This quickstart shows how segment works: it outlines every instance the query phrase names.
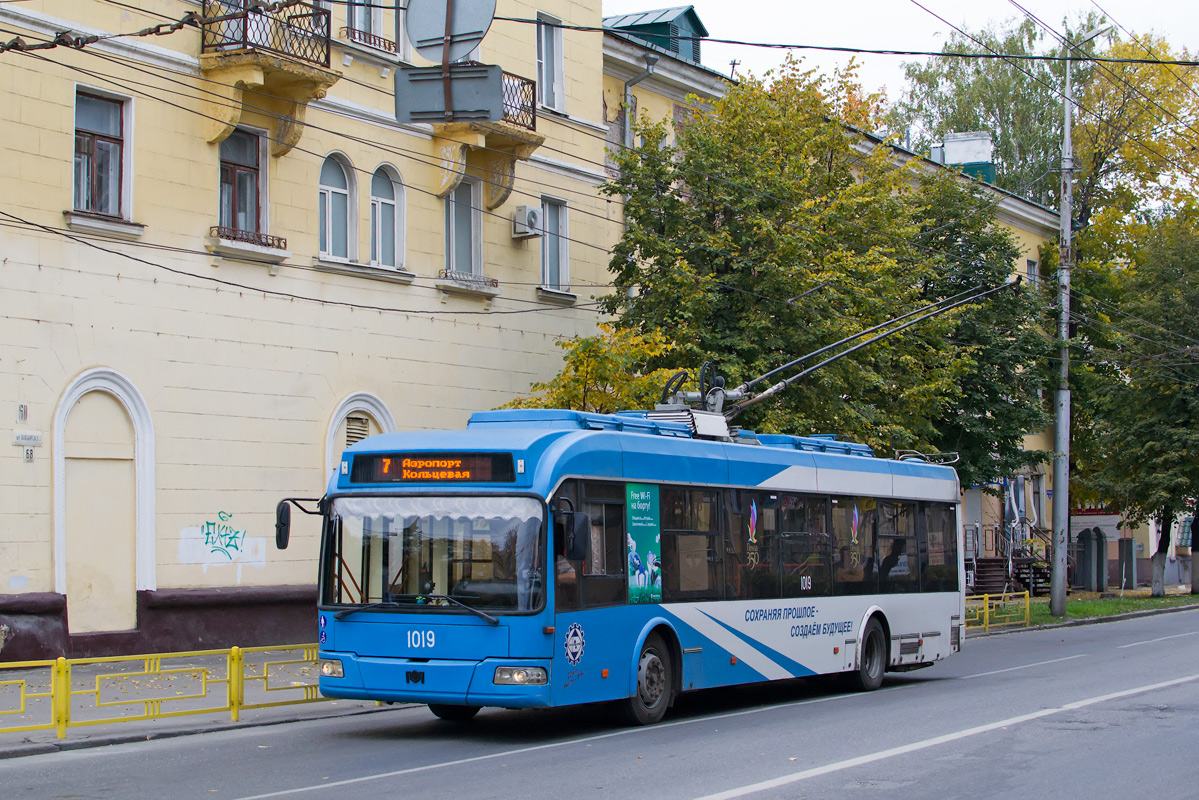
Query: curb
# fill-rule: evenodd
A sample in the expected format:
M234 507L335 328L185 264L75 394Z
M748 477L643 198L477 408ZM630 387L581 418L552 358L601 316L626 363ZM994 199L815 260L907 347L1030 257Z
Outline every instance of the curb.
M1034 631L1046 630L1104 623L1177 612L1199 609L1199 603L1168 608L1143 610L1108 616L1068 620L1058 623L1048 623L1043 625L1024 627L1011 627L984 632L981 631L973 634L967 634L967 639L1004 635Z
M95 736L83 736L77 739L56 739L44 742L29 742L7 747L0 744L0 762L6 759L146 741L168 739L200 734L280 725L317 720L368 715L404 709L416 708L420 704L396 704L382 707L306 716L298 716L285 719L241 720L237 722L213 722L201 726L187 727L136 733L103 734Z

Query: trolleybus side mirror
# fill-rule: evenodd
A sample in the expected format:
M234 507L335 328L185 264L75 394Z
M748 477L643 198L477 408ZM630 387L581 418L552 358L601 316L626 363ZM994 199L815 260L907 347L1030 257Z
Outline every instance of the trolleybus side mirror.
M291 515L290 501L284 500L278 503L276 510L275 537L276 548L282 550L287 548L289 542Z
M591 521L588 515L580 512L569 512L566 517L566 528L564 546L564 557L571 561L585 561L589 559L589 552Z

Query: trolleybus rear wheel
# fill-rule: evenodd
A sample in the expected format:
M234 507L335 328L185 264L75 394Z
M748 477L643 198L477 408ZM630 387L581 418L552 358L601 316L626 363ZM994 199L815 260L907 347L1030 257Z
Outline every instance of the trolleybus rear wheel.
M882 626L876 618L871 618L866 625L862 638L862 648L858 668L846 674L847 681L851 689L858 691L872 691L880 687L886 667L887 654L885 637Z
M655 724L662 719L670 702L673 689L673 675L670 653L661 636L655 633L648 636L641 650L637 670L637 687L633 696L624 701L623 711L629 722L639 725Z
M481 707L475 706L444 704L429 704L429 709L434 715L443 720L452 721L466 721L472 719L479 711Z

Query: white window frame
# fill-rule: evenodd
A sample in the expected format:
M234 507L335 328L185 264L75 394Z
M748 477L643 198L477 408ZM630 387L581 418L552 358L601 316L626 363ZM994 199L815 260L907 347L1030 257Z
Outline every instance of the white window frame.
M406 27L406 17L407 9L397 7L395 15L395 40L397 47L397 55L402 61L409 62L413 61L414 51L412 45L408 37Z
M352 29L377 36L382 36L382 9L376 0L349 0L347 7L347 26Z
M318 171L318 202L326 207L324 235L326 246L331 248L333 243L332 194L345 192L347 197L346 242L346 256L334 255L331 250L327 251L320 248L320 231L318 231L318 247L319 257L324 260L354 262L357 257L357 187L354 168L344 154L335 152L328 155L321 163L322 172L325 160L332 159L340 166L346 179L347 189L343 190L321 184ZM320 217L320 208L318 204L318 225Z
M563 30L560 26L564 24L562 19L539 11L535 16L539 23L536 27L537 91L537 102L544 107L561 112L565 111L564 94L564 71ZM552 37L554 56L553 63L547 63L544 56L547 41ZM554 80L547 79L548 74Z
M1039 261L1031 259L1026 259L1026 278L1030 288L1037 288L1040 284Z
M470 186L471 199L471 275L483 276L482 239L482 183L478 178L464 177L460 185ZM456 272L455 234L454 223L455 216L452 211L453 196L457 191L457 186L454 191L447 195L444 202L445 212L445 269L450 272Z
M395 265L383 265L379 259L372 257L370 264L378 268L403 270L405 265L405 249L406 201L404 184L397 170L389 164L382 164L372 174L370 203L371 217L371 234L372 252L379 254L383 253L382 240L382 226L376 222L382 219L383 206L391 204L394 217L394 241ZM376 197L373 193L373 178L380 170L391 181L394 197L392 201Z
M554 291L568 292L570 285L568 222L568 205L565 200L552 196L542 195L542 214L543 226L541 240L541 286ZM548 208L551 204L558 207L558 230L551 232L556 235L558 243L559 271L559 279L556 286L549 279L547 257L551 231L545 227L549 219Z
M73 213L90 214L74 209L74 141L75 123L74 116L79 94L93 95L99 98L121 103L121 131L122 149L119 182L120 207L116 219L132 222L133 194L133 163L134 147L133 134L134 98L82 83L75 83L75 99L72 105L72 164L71 199L69 205Z

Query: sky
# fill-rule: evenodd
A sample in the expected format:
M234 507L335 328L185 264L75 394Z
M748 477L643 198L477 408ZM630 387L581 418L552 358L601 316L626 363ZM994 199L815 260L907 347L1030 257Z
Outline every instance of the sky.
M910 0L696 0L692 4L711 37L749 41L888 49L939 51L953 30ZM1019 4L1061 33L1063 19L1068 17L1075 28L1077 19L1101 6L1113 21L1139 35L1148 32L1163 35L1176 51L1184 47L1193 53L1199 50L1199 4L1192 0L1019 0ZM1009 0L920 0L921 4L953 24L970 31L1024 17L1024 13ZM748 70L759 75L784 61L786 51L707 43L702 44L702 61L706 66L728 74L732 58L740 61L738 72ZM859 75L865 88L872 91L885 87L892 102L899 98L904 87L903 62L923 59L910 56L858 55ZM602 9L605 16L688 4L645 0L603 0ZM847 56L804 49L804 64L826 73L847 62Z

